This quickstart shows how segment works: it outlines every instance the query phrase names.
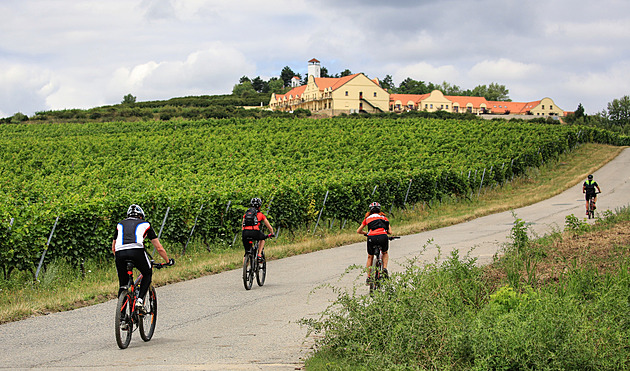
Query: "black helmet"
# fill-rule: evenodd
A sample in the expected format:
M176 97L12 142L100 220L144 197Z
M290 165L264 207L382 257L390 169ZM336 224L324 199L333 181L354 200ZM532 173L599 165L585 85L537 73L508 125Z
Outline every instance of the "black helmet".
M132 217L143 218L144 220L145 215L143 210L139 205L133 204L131 205L130 205L127 211L127 217Z
M592 180L593 179L593 175L591 174L589 175L588 176L588 180Z
M370 212L375 213L377 213L381 211L381 205L377 202L372 202L369 206Z
M259 210L262 205L262 200L259 198L256 197L251 199L250 204L253 207Z

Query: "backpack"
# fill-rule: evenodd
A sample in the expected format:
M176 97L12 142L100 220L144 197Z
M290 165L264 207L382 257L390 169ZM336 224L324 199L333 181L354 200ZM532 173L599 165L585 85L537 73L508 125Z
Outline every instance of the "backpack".
M254 226L258 225L259 222L257 216L258 210L252 207L246 211L246 212L243 218L243 226Z

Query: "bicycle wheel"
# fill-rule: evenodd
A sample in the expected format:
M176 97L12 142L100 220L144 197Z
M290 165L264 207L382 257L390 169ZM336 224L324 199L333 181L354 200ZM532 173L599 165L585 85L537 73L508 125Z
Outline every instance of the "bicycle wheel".
M370 275L371 275L370 283L369 288L370 286L370 294L371 294L376 290L379 288L379 282L381 277L382 261L376 257L374 257L373 263L371 269Z
M145 314L140 317L139 325L140 335L145 342L151 340L156 326L157 316L157 298L155 289L151 286L144 302L145 308Z
M115 319L115 330L116 340L119 348L124 349L128 347L131 339L133 328L133 323L132 316L133 316L131 300L127 290L124 290L119 296L116 308Z
M265 281L266 275L266 261L265 256L263 250L262 257L262 262L258 262L256 272L256 277L257 283L259 286L263 286Z
M243 283L246 290L250 290L252 286L254 273L253 268L253 263L254 255L250 253L249 253L245 256L245 260L243 264Z

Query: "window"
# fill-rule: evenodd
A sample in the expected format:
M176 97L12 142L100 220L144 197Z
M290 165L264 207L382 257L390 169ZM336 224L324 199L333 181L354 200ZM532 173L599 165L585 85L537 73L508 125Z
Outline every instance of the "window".
M449 106L447 104L446 107L447 111L449 108Z
M549 109L552 110L553 110L553 106L551 104Z
M348 91L345 91L345 96L348 96Z
M440 105L440 109L443 109L444 107L444 105Z
M430 104L430 108L433 109L433 104Z
M377 93L375 91L374 93L374 97L376 98L377 97Z
M545 107L546 106L542 105L542 109L545 109Z
M429 108L428 107L428 104L425 104L425 109Z

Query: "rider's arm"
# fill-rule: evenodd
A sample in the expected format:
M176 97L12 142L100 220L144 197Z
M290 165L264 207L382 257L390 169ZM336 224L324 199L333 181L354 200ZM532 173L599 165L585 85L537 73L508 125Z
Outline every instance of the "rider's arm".
M357 233L360 234L366 235L367 233L362 230L365 228L366 224L362 223L357 230Z
M599 186L597 185L596 185L598 192L601 193L601 190Z
M586 193L586 186L584 183L583 188L583 193Z
M153 245L156 249L160 256L167 262L169 262L169 259L165 250L161 244L158 238L155 238L150 240Z
M273 231L273 229L270 224L267 218L265 218L264 221L264 223L267 228L270 232L271 234L275 233Z
M113 240L112 247L112 251L115 256L115 248L116 240Z

